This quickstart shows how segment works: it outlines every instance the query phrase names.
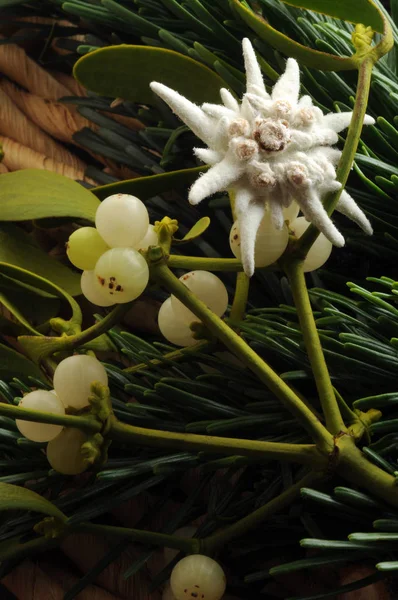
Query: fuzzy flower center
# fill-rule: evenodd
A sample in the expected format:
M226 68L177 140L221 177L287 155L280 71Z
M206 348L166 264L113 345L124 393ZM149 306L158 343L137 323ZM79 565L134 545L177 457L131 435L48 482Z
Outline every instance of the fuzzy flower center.
M232 121L228 127L228 133L230 140L229 145L234 151L239 160L248 161L262 154L266 156L275 153L279 153L285 150L291 139L291 134L288 121L285 119L279 119L265 118L257 117L252 126L247 120L240 118ZM287 108L288 103L279 103L290 110L290 104Z

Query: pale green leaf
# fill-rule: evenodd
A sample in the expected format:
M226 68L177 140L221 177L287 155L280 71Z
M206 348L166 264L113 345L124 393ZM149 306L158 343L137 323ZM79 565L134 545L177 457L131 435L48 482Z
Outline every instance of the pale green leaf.
M328 15L336 18L354 23L360 23L371 27L376 31L383 32L384 25L380 12L371 0L281 0L285 3L299 8L306 9Z
M173 238L173 242L178 244L190 242L202 235L206 231L210 224L210 218L206 216L202 218L198 221L195 224L182 239Z
M50 171L35 169L26 169L9 173L3 174L1 181L0 194L0 221L17 221L37 219L48 217L74 217L94 221L96 210L99 204L97 199L90 191L71 179Z
M123 44L99 49L84 56L77 61L74 67L74 75L77 80L88 89L104 96L117 97L136 102L153 104L154 96L149 86L152 81L158 81L174 89L191 100L198 103L209 102L219 102L219 89L227 86L219 76L206 66L188 57L174 51L155 47L127 45Z
M2 223L0 226L0 262L16 266L32 273L40 276L59 287L63 289L72 296L81 294L80 281L80 275L61 263L52 258L37 246L25 232L15 225Z
M39 368L31 361L23 355L8 347L0 343L0 379L10 380L14 377L25 378L31 376L42 380L46 380Z
M141 200L145 200L162 193L176 188L180 186L190 185L198 177L201 172L205 171L208 167L204 165L203 166L175 171L127 180L97 187L92 190L101 200L112 194L121 193L126 193L134 195L140 198Z
M334 71L355 69L357 66L355 61L350 57L341 57L316 50L303 45L285 35L273 27L263 18L254 12L246 5L239 0L230 0L232 7L247 25L263 40L287 56L296 58L302 65L323 70L330 70Z
M66 521L67 517L52 503L35 492L26 488L0 482L0 511L15 510L22 510L38 512L44 514Z
M34 292L34 288L0 273L0 302L12 315L14 320L23 326L24 330L36 335L41 335L35 328L58 314L60 302L57 298L49 297L39 289Z

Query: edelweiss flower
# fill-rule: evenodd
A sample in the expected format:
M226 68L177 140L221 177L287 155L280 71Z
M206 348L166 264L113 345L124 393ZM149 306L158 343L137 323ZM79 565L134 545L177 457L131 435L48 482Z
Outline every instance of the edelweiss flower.
M274 226L279 229L284 226L283 208L289 206L294 199L307 220L311 222L337 247L344 246L344 239L329 217L322 204L322 198L327 192L340 189L341 185L336 179L335 167L341 155L340 150L330 147L338 141L338 133L350 124L352 112L323 114L321 110L313 105L310 96L299 97L300 77L298 63L292 57L287 60L285 72L274 85L271 96L266 90L260 68L250 40L243 39L243 51L246 74L246 91L240 104L227 89L220 89L222 105L205 103L200 107L161 83L151 82L151 87L208 147L194 149L196 156L212 167L191 186L188 199L193 206L214 193L228 189L235 193L235 205L240 233L242 261L246 273L250 276L254 273L254 249L257 230L268 206ZM356 222L366 233L371 234L372 228L367 218L348 193L343 191L336 209ZM374 118L365 115L364 124L374 124Z

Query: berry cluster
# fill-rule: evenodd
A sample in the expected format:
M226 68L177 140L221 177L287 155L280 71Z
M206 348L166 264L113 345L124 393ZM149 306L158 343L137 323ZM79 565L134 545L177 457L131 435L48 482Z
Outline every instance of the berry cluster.
M158 318L158 325L163 336L170 342L179 346L189 346L195 343L190 326L194 321L198 321L198 318L179 300L175 296L171 295L162 305L159 311ZM228 305L228 294L225 286L219 278L210 272L200 270L196 270L188 273L180 277L180 281L200 300L215 314L220 317L225 313Z
M269 266L278 260L282 255L288 245L289 232L286 221L292 233L298 238L303 234L310 224L304 217L297 217L299 210L298 205L293 201L288 208L283 210L285 220L285 224L282 229L276 229L272 222L272 216L270 211L266 210L256 234L254 253L255 267L258 268ZM304 272L309 272L319 268L326 262L330 255L332 248L332 243L327 239L323 233L320 233L316 241L312 246L307 255L304 262ZM230 232L230 247L235 257L241 261L241 238L245 235L245 231L241 232L237 221L235 221Z
M55 369L53 381L54 391L37 390L26 394L19 403L19 407L55 414L65 414L67 407L78 411L90 405L88 399L91 392L91 384L95 381L108 386L108 378L104 367L97 359L86 355L75 355L62 360ZM88 438L82 431L72 428L64 428L60 425L38 423L17 419L16 424L19 430L27 439L37 442L48 442L47 449L47 458L52 468L61 473L71 475L79 474L86 469L87 465L81 452L81 446Z
M151 245L156 245L158 240L154 227L149 222L148 212L142 201L132 195L124 194L116 194L106 198L97 209L95 220L95 227L84 227L77 230L70 236L67 245L67 255L72 264L82 270L81 285L83 295L92 303L102 307L128 302L137 298L146 288L149 277L148 265L138 250L145 250Z

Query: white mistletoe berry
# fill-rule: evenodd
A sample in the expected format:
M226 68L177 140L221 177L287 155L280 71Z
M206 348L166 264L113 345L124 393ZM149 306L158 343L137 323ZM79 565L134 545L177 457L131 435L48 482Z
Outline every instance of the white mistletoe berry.
M199 107L173 90L157 82L151 83L151 89L158 94L207 147L194 149L196 157L212 167L195 181L189 192L189 201L193 206L214 193L229 189L235 193L235 205L241 237L241 255L245 272L250 276L254 273L254 248L257 231L268 206L275 229L281 229L284 225L283 210L295 200L307 221L312 222L335 246L342 247L345 241L323 207L322 198L328 192L340 189L341 185L336 179L335 167L341 155L340 150L330 147L338 141L338 132L349 126L353 112L323 114L321 110L313 105L310 96L299 97L300 75L297 62L291 58L287 60L285 72L274 85L271 95L267 92L254 50L249 40L243 39L243 51L246 74L246 92L239 103L227 89L220 89L222 105L206 103ZM372 228L366 216L347 192L343 190L336 208L340 212L357 223L368 235L372 234ZM374 119L366 114L364 124L374 124Z

